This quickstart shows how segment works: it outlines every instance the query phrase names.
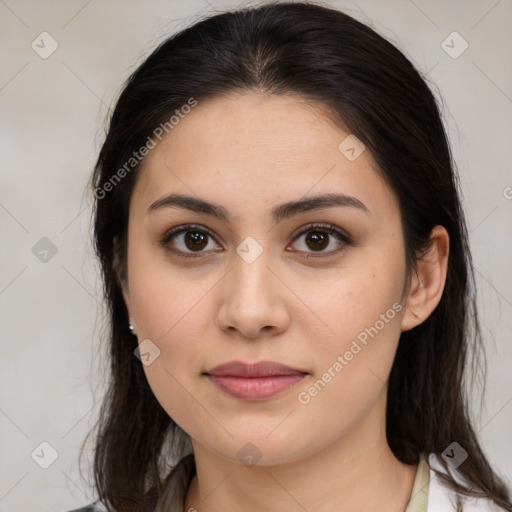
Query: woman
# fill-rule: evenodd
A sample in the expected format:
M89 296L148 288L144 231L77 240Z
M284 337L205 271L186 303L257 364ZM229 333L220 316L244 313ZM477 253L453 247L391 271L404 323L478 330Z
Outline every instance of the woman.
M314 4L281 3L220 14L199 22L162 43L130 77L116 105L92 181L96 201L94 232L110 313L111 384L99 418L94 470L99 499L110 511L166 511L377 510L384 511L512 510L508 491L483 454L469 418L463 388L468 355L480 346L467 235L448 143L435 100L424 80L400 51L368 27L338 11Z

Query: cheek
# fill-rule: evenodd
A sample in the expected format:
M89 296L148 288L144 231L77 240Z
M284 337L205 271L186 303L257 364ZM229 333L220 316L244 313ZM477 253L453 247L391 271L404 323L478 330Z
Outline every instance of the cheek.
M309 297L316 297L316 306L320 316L329 329L322 328L314 338L315 374L300 388L297 400L305 410L305 415L313 421L315 417L322 417L322 429L332 430L349 428L352 423L365 414L385 390L385 386L394 358L401 331L401 322L403 307L400 301L404 282L404 270L400 254L381 251L359 259L358 265L350 265L350 273L333 284L323 286L324 294L310 294Z
M140 247L134 248L129 261L129 284L133 315L137 321L137 330L140 336L154 340L158 344L162 343L166 345L179 342L185 332L189 333L187 341L198 339L194 335L201 327L201 322L204 317L203 309L207 299L208 292L213 284L213 279L207 277L203 279L198 275L199 269L180 269L167 260L161 249L147 244L147 247Z
M207 335L205 331L211 323L211 313L208 309L208 299L203 285L195 284L186 286L187 294L179 284L158 278L145 280L141 288L133 287L132 301L137 321L137 330L139 341L149 338L160 350L160 363L165 365L166 370L171 374L199 373L201 360L207 355L204 345Z
M308 424L311 437L321 439L342 435L348 432L364 419L379 400L383 408L388 375L392 366L401 329L401 319L403 308L399 301L400 289L392 284L369 287L363 286L359 281L349 288L347 284L346 292L329 297L330 306L325 310L334 334L315 339L315 373L298 389L296 398L303 423Z
M129 271L130 294L133 315L136 319L138 337L142 352L142 344L150 340L151 344L147 345L157 355L150 364L142 366L149 384L158 401L175 422L192 435L197 427L197 419L201 417L200 423L209 425L210 419L201 406L202 400L197 391L195 381L204 368L204 362L209 359L208 335L206 331L211 325L212 314L209 296L217 279L198 279L170 268L169 264L163 265L162 258L154 258L151 265L147 262L152 260L141 251L132 256Z
M339 299L335 306L325 311L333 334L316 338L314 347L315 357L315 374L308 384L313 384L314 388L305 389L307 394L305 401L322 393L322 401L326 407L328 401L334 399L350 407L354 400L363 402L372 398L384 384L391 368L401 330L401 319L403 307L397 299L399 295L392 290L378 294L375 287L369 295L364 289L353 288L353 293L348 293ZM325 394L324 389L329 388L329 392Z
M158 348L158 356L148 365L143 366L148 383L159 403L176 424L193 437L200 436L204 428L210 429L212 436L219 436L218 427L207 412L202 404L206 403L197 387L197 380L203 368L202 361L209 356L203 345L206 338L205 332L208 316L204 308L206 303L203 297L192 288L188 294L172 292L161 278L152 279L148 276L139 289L134 279L133 305L137 315L137 327L139 343L149 338Z
M315 350L332 356L332 352L348 351L353 340L359 339L364 345L365 340L375 337L382 340L382 344L389 345L385 340L389 338L393 345L400 333L400 321L403 309L400 303L403 284L403 270L390 264L383 273L382 268L370 265L352 266L349 273L336 281L326 283L316 291L308 290L306 295L312 303L311 309L316 312L324 325L316 331Z

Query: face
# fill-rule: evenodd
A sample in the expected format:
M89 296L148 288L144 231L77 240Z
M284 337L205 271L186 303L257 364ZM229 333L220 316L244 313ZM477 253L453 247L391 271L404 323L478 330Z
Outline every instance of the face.
M370 154L347 139L349 133L331 124L314 105L292 96L268 97L248 93L199 103L146 157L130 202L125 300L143 353L148 353L144 370L154 394L171 418L191 436L194 446L234 461L251 454L263 465L297 461L351 437L370 417L381 419L370 428L383 429L386 384L401 330L403 295L406 279L404 246L398 201L376 170ZM176 203L170 195L183 195L195 201ZM221 364L235 362L247 364L239 366L215 370ZM272 365L249 366L263 361L276 363ZM198 201L218 206L216 210Z

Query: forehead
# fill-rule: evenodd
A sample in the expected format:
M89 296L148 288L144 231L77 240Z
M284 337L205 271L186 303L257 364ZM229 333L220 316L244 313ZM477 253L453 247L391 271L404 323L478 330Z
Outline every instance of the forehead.
M354 144L353 136L341 126L335 126L327 117L325 107L296 96L269 96L252 93L236 94L201 102L182 118L145 158L134 194L143 198L147 206L165 193L177 192L206 197L221 203L228 199L228 191L231 201L243 198L243 204L261 207L276 200L335 191L358 197L364 203L376 198L388 203L394 201L394 195L376 170L376 166L370 152ZM347 144L355 147L357 159L353 153L346 153Z

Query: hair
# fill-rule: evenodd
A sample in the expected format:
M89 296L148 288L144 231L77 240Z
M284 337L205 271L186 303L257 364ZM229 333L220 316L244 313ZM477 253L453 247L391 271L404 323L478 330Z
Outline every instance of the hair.
M94 456L94 479L99 498L111 511L153 511L164 491L170 468L165 465L173 455L178 461L187 451L187 435L165 412L150 388L139 360L134 355L138 340L127 329L129 319L120 284L126 277L127 229L130 197L142 163L125 165L153 137L157 127L163 125L193 97L198 103L235 93L254 93L268 95L295 95L314 103L340 125L345 126L366 145L381 173L399 200L408 274L428 249L432 227L444 225L451 240L445 287L438 306L423 323L401 335L388 383L386 423L387 439L393 454L406 465L419 462L419 453L441 453L455 440L469 455L458 470L466 480L465 485L446 473L444 483L462 495L487 497L508 511L512 508L507 488L486 459L471 423L466 385L482 366L483 347L476 308L475 287L467 230L459 197L459 183L437 101L425 80L402 52L368 26L339 11L320 4L284 2L225 12L205 18L163 41L128 78L111 115L108 129L90 182L95 198L93 217L95 249L100 262L109 320L108 338L111 376L99 415ZM445 470L449 466L440 458Z

